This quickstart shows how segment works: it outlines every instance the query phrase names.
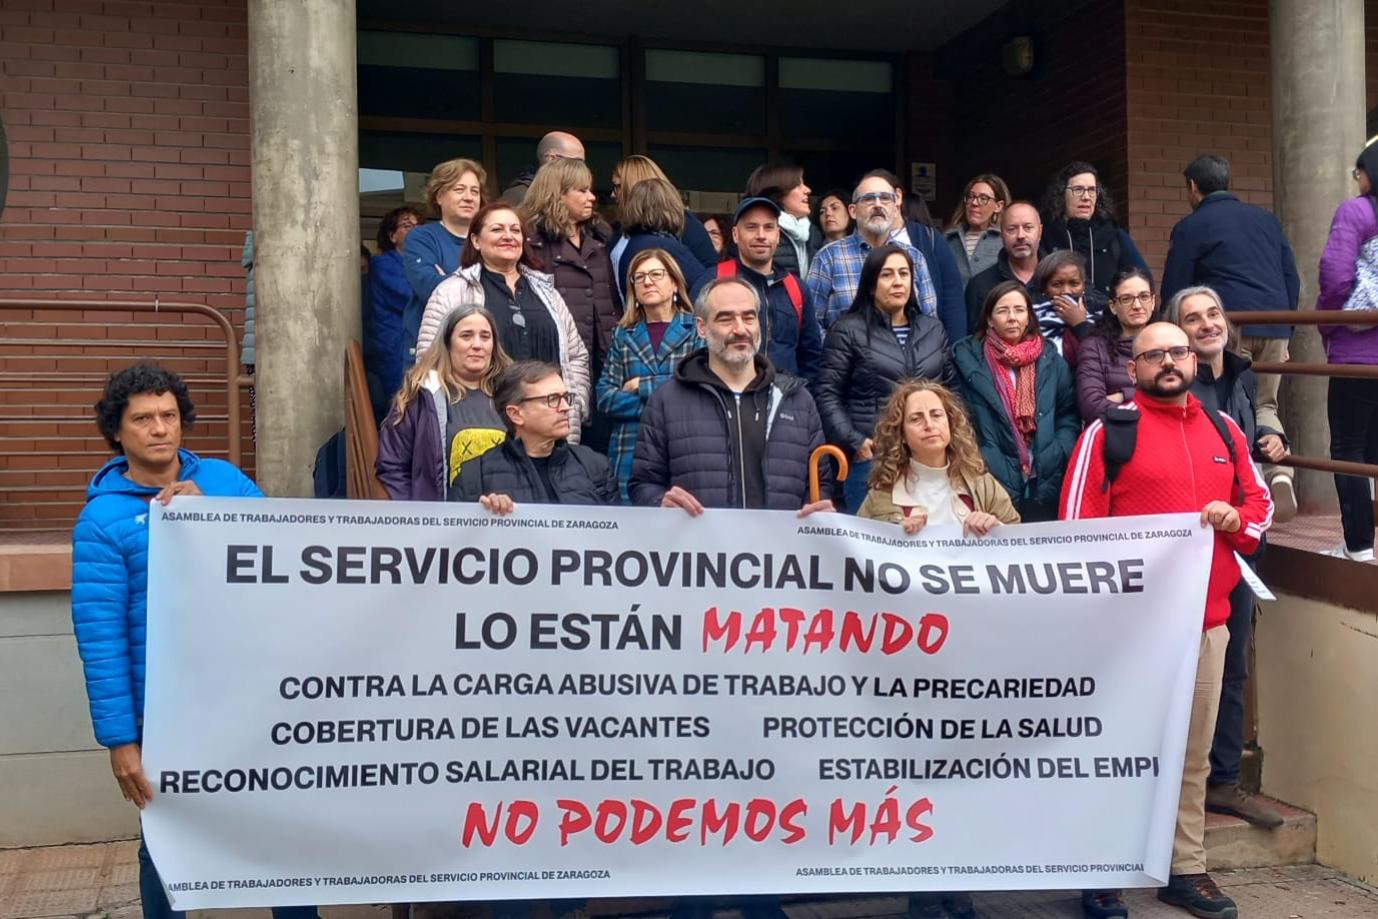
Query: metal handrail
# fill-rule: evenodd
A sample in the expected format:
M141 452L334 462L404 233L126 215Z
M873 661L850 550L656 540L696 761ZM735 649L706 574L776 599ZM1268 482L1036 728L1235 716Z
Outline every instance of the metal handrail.
M1252 325L1363 325L1378 326L1378 310L1339 311L1335 310L1267 310L1263 311L1235 311L1227 313L1230 321L1237 326ZM1363 379L1378 379L1378 365L1295 363L1289 362L1263 362L1252 364L1255 373L1285 374ZM1290 454L1276 464L1315 471L1368 477L1378 480L1378 465Z
M241 418L239 396L242 378L239 372L239 342L235 329L223 313L204 304L176 301L42 300L5 298L0 300L0 309L16 309L80 311L119 311L157 313L161 312L188 313L205 317L218 327L224 337L225 371L224 375L227 410L228 460L236 466L241 465ZM183 346L180 342L167 341L168 345ZM112 346L123 345L121 341L111 341Z

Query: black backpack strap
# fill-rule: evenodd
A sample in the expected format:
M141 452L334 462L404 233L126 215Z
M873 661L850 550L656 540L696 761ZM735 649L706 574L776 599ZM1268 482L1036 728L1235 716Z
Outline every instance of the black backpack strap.
M1105 472L1102 491L1107 492L1125 464L1134 456L1137 440L1137 427L1141 416L1138 408L1132 405L1126 406L1111 406L1102 415L1103 442L1102 447Z
M1203 406L1203 410L1224 443L1230 460L1236 493L1242 495L1242 486L1238 470L1239 459L1234 441L1221 412Z

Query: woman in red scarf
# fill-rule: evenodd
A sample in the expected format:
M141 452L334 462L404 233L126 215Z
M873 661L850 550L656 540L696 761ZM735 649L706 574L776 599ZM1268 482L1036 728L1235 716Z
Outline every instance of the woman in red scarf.
M980 313L976 333L956 345L953 355L960 381L960 388L981 442L981 452L990 471L1008 491L1024 522L1056 519L1063 474L1081 428L1071 371L1059 354L1040 334L1029 295L1022 282L1011 281L999 284L988 294Z

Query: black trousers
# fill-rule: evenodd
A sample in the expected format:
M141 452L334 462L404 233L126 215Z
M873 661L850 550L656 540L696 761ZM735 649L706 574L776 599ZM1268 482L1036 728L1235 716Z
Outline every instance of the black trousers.
M1378 462L1378 380L1333 378L1329 381L1328 406L1332 459L1374 464ZM1371 480L1362 476L1336 475L1335 481L1340 507L1345 543L1351 553L1374 548L1375 524Z
M1254 594L1242 580L1230 594L1231 613L1227 624L1229 635L1225 656L1220 702L1210 756L1211 768L1208 783L1212 785L1230 785L1238 783L1244 739L1245 719L1244 695L1248 674L1248 653L1251 641L1254 611Z

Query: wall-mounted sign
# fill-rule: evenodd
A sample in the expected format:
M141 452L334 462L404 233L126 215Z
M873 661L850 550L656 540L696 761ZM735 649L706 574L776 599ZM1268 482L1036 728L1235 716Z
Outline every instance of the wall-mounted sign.
M912 162L911 167L910 188L912 193L926 201L932 201L936 199L936 164L929 162Z

